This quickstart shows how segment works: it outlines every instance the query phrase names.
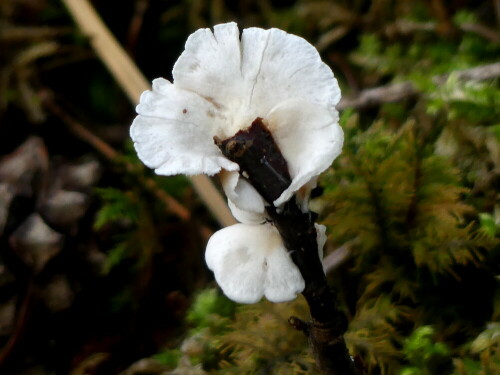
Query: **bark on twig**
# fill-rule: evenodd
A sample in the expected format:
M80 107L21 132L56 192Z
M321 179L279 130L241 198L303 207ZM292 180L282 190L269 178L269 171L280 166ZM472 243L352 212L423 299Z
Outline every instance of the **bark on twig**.
M420 93L417 87L410 81L397 83L369 89L363 90L355 98L342 98L337 107L338 111L348 108L363 109L378 106L385 103L397 102L403 100L417 96ZM458 80L465 81L479 81L493 79L500 76L500 62L454 72ZM432 77L435 84L444 84L450 75L450 74Z
M308 304L311 316L310 321L306 323L295 317L290 318L291 324L306 334L318 367L324 374L353 375L358 373L346 347L343 335L347 327L346 317L338 308L334 291L329 288L318 252L317 235L314 223L316 215L311 212L303 213L293 197L280 211L271 204L290 184L290 177L286 162L271 134L265 127L260 118L257 118L249 129L238 132L235 136L223 141L216 139L216 143L226 157L239 164L242 177L247 179L270 204L267 209L268 214L281 236L286 247L289 251L292 259L300 271L305 282L304 296Z

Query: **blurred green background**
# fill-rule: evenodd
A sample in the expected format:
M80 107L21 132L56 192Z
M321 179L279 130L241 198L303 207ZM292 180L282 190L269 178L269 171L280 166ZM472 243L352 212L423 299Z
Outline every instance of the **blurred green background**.
M346 136L344 152L320 181L322 193L313 203L328 231L328 275L350 324L345 339L356 361L370 374L494 374L500 372L500 301L498 296L500 204L500 67L500 27L500 1L496 0L336 0L258 1L202 0L94 0L96 10L149 80L160 76L171 79L171 71L188 35L198 28L235 20L241 27L276 27L301 36L317 47L324 61L332 68L342 88L341 121ZM203 261L207 236L219 227L184 177L156 177L137 160L127 133L135 111L59 0L0 0L0 374L316 374L305 337L286 323L290 315L308 318L304 300L281 304L235 305L221 295ZM189 221L180 219L157 198L167 193L192 213ZM385 87L370 103L362 100L368 88ZM461 75L460 71L478 67L487 77ZM395 92L393 84L401 84L407 89Z

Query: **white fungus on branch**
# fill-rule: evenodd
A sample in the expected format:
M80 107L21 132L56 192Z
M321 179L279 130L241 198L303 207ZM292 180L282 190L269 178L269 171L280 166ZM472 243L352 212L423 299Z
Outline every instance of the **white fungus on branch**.
M293 299L304 287L304 282L274 226L268 222L269 216L265 206L272 205L278 209L291 199L297 199L303 211L308 212L309 191L315 186L318 175L328 168L341 151L344 133L338 124L338 114L335 106L340 99L340 90L331 70L321 59L316 49L304 39L277 29L247 28L240 33L235 23L215 25L214 30L202 29L196 31L188 38L184 51L175 64L173 71L173 83L161 78L153 81L153 90L144 92L137 108L138 115L131 126L131 136L140 159L159 175L187 174L219 174L233 214L241 223L224 229L216 233L208 245L206 259L224 293L237 302L255 302L265 295L269 300L277 302ZM239 165L225 156L213 139L225 140L250 127L258 117L269 131L285 160L291 181L272 201L266 200L248 180ZM239 267L246 272L231 272ZM325 231L317 229L318 236Z

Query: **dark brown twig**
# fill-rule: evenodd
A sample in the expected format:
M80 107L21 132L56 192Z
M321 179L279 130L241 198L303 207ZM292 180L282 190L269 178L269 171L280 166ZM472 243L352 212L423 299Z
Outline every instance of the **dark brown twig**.
M441 35L449 37L453 36L457 34L457 29L452 20L450 13L447 8L443 1L444 0L428 0L432 12L435 17L438 21L438 25L437 30Z
M289 251L292 259L300 271L305 282L304 296L309 306L311 318L307 324L294 317L290 318L290 324L306 333L318 368L326 374L337 375L353 375L358 373L346 347L343 335L347 327L346 317L337 307L336 295L328 285L318 253L317 233L314 224L315 215L310 212L303 213L293 197L279 211L271 204L290 184L290 177L285 159L260 118L257 118L249 129L238 132L235 136L223 141L216 139L216 143L226 157L239 164L242 177L248 180L269 204L267 211L269 216L282 237L285 246Z
M135 5L134 14L130 23L127 38L127 49L130 55L134 56L139 35L144 21L144 17L147 10L149 6L149 0L136 0Z

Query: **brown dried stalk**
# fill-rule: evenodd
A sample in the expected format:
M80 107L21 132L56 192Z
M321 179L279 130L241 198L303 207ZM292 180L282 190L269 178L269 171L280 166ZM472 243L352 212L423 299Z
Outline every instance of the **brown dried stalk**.
M108 69L133 104L137 104L141 93L150 89L150 85L134 63L117 41L92 7L88 0L63 0L64 3L84 34L88 37L96 53ZM207 176L201 175L188 177L192 183L194 188L200 196L203 202L222 226L232 225L236 222L229 210L224 199Z

